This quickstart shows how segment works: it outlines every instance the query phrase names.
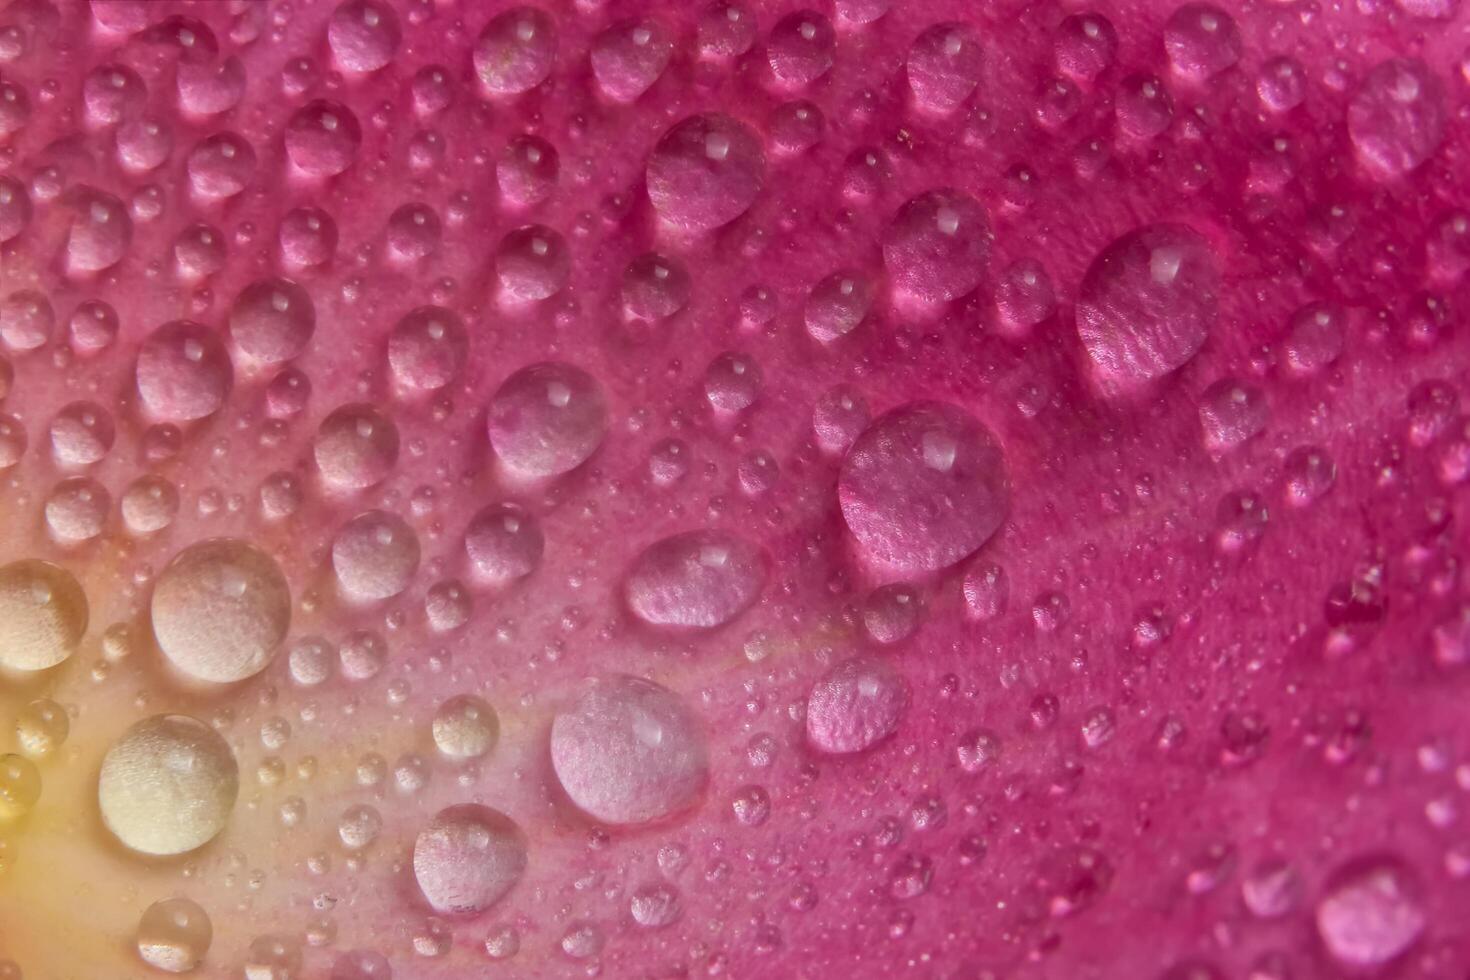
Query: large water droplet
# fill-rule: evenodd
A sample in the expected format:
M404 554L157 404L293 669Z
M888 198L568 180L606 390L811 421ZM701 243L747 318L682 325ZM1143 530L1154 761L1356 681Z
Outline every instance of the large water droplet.
M193 680L215 683L232 683L255 675L270 663L287 633L292 603L287 583L274 559L253 546L237 539L219 538L199 542L181 551L160 573L151 601L153 631L161 651L174 667Z
M846 754L864 751L893 734L908 706L910 693L907 681L884 659L863 656L842 661L826 673L814 686L808 699L806 713L806 733L808 742L819 751L831 754Z
M1217 316L1220 276L1215 256L1203 237L1186 227L1169 223L1142 227L1111 242L1091 263L1080 286L1076 312L1078 333L1097 369L1109 379L1126 384L1137 384L1160 378L1186 364L1204 344Z
M87 598L77 580L65 569L44 561L23 560L0 567L0 665L10 670L31 671L47 669L63 662L75 651L86 631L89 615Z
M223 830L235 805L238 789L238 769L233 753L224 739L201 721L181 715L159 715L134 724L109 749L102 763L97 794L104 824L126 847L144 854L162 856L185 853L206 844Z
M543 478L564 474L585 462L601 444L607 427L606 410L600 385L585 371L564 363L548 362L525 367L509 377L498 389L489 405L487 425L491 444L503 465L522 477Z
M662 219L685 233L702 233L727 224L745 212L754 203L765 181L765 163L759 140L747 125L721 113L691 116L674 126L662 137L650 155L646 175L647 191L654 207Z
M459 804L441 810L416 838L413 853L413 869L417 884L431 907L440 914L473 915L483 912L506 894L520 878L527 865L527 842L524 834L512 819L496 810L478 804Z
M708 761L704 734L698 721L676 694L657 684L632 676L614 675L593 682L575 704L557 713L551 729L551 759L559 782L573 803L597 820L613 824L637 824L657 820L692 806L701 795L707 776Z
M653 625L704 629L723 625L739 615L758 599L767 577L767 558L762 548L736 535L716 530L699 530L674 535L649 546L636 560L625 584L625 595L630 609L641 619Z
M848 529L871 557L894 570L921 573L951 565L977 549L995 533L1009 512L1009 482L1000 445L990 431L961 408L936 402L915 402L892 410L874 421L854 443L843 462L838 484L839 501Z

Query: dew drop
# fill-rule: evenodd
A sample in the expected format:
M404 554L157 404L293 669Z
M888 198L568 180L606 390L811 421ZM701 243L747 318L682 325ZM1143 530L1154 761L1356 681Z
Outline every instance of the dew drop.
M274 558L242 540L218 537L191 545L176 555L160 574L152 594L151 610L154 635L166 659L189 679L212 683L232 683L254 676L270 664L285 636L290 622L291 596L285 579Z
M575 703L557 713L551 727L551 759L558 781L574 804L600 822L622 825L648 823L692 807L701 795L707 778L708 763L705 736L696 718L675 693L655 683L627 675L614 675L591 682Z
M167 856L194 850L216 837L224 828L235 805L238 789L238 769L233 753L224 739L201 721L182 715L157 715L134 724L108 750L102 764L98 787L98 798L103 820L109 830L129 849L146 855Z
M806 712L806 737L814 749L827 754L849 754L866 750L893 734L908 706L910 695L908 683L883 659L861 656L840 662L817 681L809 695Z
M639 619L654 626L705 629L721 626L735 619L758 599L767 579L768 558L762 548L740 537L720 530L698 530L674 535L652 544L639 555L629 573L624 590L628 606Z
M528 858L528 845L525 835L513 820L499 811L477 804L458 804L440 811L417 836L413 850L413 869L416 882L429 905L440 914L468 916L483 912L507 894L524 873Z

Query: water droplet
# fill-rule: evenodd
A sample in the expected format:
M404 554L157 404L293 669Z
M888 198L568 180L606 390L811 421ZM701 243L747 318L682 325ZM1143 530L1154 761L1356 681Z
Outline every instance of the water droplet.
M44 561L23 560L0 567L0 665L10 670L31 671L47 669L63 662L76 650L87 628L89 611L87 599L76 579L67 570Z
M820 13L810 10L802 10L788 14L776 23L768 35L765 47L766 57L775 83L783 89L792 90L807 86L826 74L832 67L835 55L835 33L830 21Z
M1421 900L1419 883L1410 870L1392 857L1361 857L1338 868L1333 874L1315 910L1317 929L1328 952L1341 967L1351 970L1377 970L1398 959L1416 943L1428 924Z
M399 320L388 339L388 360L395 379L403 388L414 391L432 391L440 389L454 381L463 369L468 351L468 335L462 320L456 313L441 307L429 306L415 309Z
M648 18L638 18L619 22L598 34L592 41L589 58L597 84L603 95L614 102L625 103L633 102L654 85L667 67L673 50L673 43L664 27L658 21Z
M202 963L212 943L213 929L209 916L200 905L189 899L180 897L157 901L147 908L140 919L136 935L137 950L144 962L156 969L171 973L191 972Z
M48 343L54 331L55 319L53 307L45 294L34 290L20 290L8 295L0 305L0 340L13 351L22 352L34 350Z
M630 610L644 622L657 626L708 629L729 623L757 601L767 579L767 556L759 546L726 531L700 530L673 535L650 546L635 560L624 588Z
M830 754L846 754L864 751L893 734L908 706L910 693L907 681L884 660L874 657L859 656L843 661L832 668L815 684L809 696L806 711L806 733L808 742L819 751Z
M540 563L544 548L544 537L538 520L521 506L510 503L488 505L474 516L465 531L464 544L466 553L477 578L490 585L503 585L530 575Z
M890 411L873 422L854 443L843 462L838 484L839 502L849 530L868 553L881 564L901 571L923 573L953 564L982 546L1002 524L1009 510L1009 483L1000 446L991 432L961 408L936 402L913 402Z
M1173 120L1173 101L1163 83L1154 75L1134 74L1126 77L1119 83L1114 106L1117 127L1126 137L1139 142L1148 142L1166 131Z
M867 316L875 298L876 290L871 278L858 271L845 269L834 272L816 284L807 298L804 315L807 332L820 343L831 343L856 329Z
M1077 305L1077 330L1095 366L1108 378L1128 385L1157 380L1186 364L1204 345L1217 316L1220 275L1214 254L1202 236L1182 225L1162 224L1142 227L1113 241L1092 261L1081 284Z
M1425 163L1437 150L1443 138L1446 116L1443 91L1435 74L1422 60L1407 58L1392 58L1382 62L1371 70L1353 96L1347 111L1348 132L1359 160L1376 179L1387 180L1402 177Z
M914 41L907 55L906 70L909 87L917 104L927 111L942 115L952 113L966 101L979 83L982 67L982 49L980 41L973 29L964 23L946 22L927 27Z
M299 285L287 279L271 278L256 281L246 286L237 296L230 310L228 323L232 342L248 357L262 364L276 364L294 358L303 351L314 333L316 321L315 308L309 293Z
M502 464L523 478L548 478L569 472L587 460L601 444L608 426L602 388L591 375L572 365L554 362L529 365L509 377L495 393L488 410L488 429L490 442Z
M99 804L105 826L128 848L144 854L159 856L181 854L195 849L216 837L225 828L238 794L238 770L234 756L225 740L201 721L181 715L157 715L134 724L108 750L102 764L98 790Z
M332 544L332 563L338 584L345 597L357 602L372 602L384 600L402 593L412 582L420 562L420 544L414 530L398 515L383 510L372 510L356 516L340 529Z
M687 234L701 234L729 223L749 209L759 194L765 180L765 162L758 137L743 123L721 113L690 116L670 129L659 141L648 159L646 183L650 200L661 219Z
M556 776L572 802L595 819L610 824L639 824L657 820L691 807L701 795L707 778L708 763L705 737L699 722L677 695L656 683L625 675L614 675L592 682L574 704L556 713L551 730L551 757Z
M682 903L678 890L672 885L660 882L654 882L636 889L630 898L629 907L632 918L639 926L650 929L664 928L676 922L682 916Z
M1228 377L1212 383L1200 396L1199 415L1204 446L1210 451L1217 454L1232 451L1261 432L1269 419L1270 410L1264 394L1259 387Z
M495 256L495 269L502 295L514 303L534 302L549 298L565 288L570 278L571 258L565 240L558 232L541 225L528 225L508 232L501 241Z
M401 31L397 15L392 8L380 0L348 0L334 11L327 25L327 40L336 63L345 71L360 73L373 72L389 64L397 51L401 40Z
M215 201L239 195L250 183L255 173L257 161L253 147L239 135L226 132L207 137L196 144L186 158L186 168L191 188L199 196L207 200Z
M198 542L178 553L159 575L150 604L155 638L166 659L191 680L215 683L233 683L255 675L270 663L285 637L290 621L291 601L288 585L275 560L250 544L236 539L220 538Z
M522 6L504 11L488 22L476 41L473 50L473 61L476 73L484 90L493 97L507 98L521 95L544 82L555 66L557 50L556 26L550 15L537 8Z
M1066 17L1058 27L1054 43L1054 59L1059 72L1082 85L1089 85L1115 61L1118 44L1117 33L1109 19L1097 12L1088 11Z
M340 490L359 490L379 484L390 475L397 462L399 449L399 439L396 426L389 419L368 404L350 404L338 408L324 419L316 435L313 448L314 458L324 480L331 486Z
M505 896L522 876L527 864L527 841L525 835L512 819L496 810L477 804L459 804L441 810L416 838L413 853L413 868L416 881L424 897L437 913L455 915L477 915Z
M1209 3L1186 3L1175 9L1164 27L1164 46L1175 74L1196 82L1206 81L1237 64L1242 57L1243 45L1240 31L1233 18L1221 8Z
M233 385L233 368L226 350L212 329L191 321L174 321L158 328L144 340L137 357L136 380L139 395L148 412L160 421L187 422L204 418L221 409Z
M483 756L493 749L499 737L499 720L494 708L483 699L470 695L458 695L442 703L436 712L432 724L432 736L436 746L446 757L456 760L474 759Z
M355 161L361 142L361 127L354 113L344 105L326 100L314 100L296 111L287 123L284 132L285 149L291 162L301 173L314 178L332 177L344 172Z

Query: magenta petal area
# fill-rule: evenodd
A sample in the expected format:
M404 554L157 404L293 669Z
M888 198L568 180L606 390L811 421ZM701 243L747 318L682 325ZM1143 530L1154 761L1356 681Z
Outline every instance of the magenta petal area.
M1132 0L210 0L0 0L0 980L562 980L1467 980L1470 975L1470 0Z

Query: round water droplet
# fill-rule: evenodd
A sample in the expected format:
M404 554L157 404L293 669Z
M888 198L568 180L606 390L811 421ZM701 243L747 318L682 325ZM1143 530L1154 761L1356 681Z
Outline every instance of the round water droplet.
M683 532L663 539L645 549L634 562L623 591L631 612L647 623L658 626L705 629L727 624L751 606L759 597L767 577L768 557L759 546L728 532L713 530Z
M420 546L416 533L401 517L387 511L373 510L355 517L340 529L332 545L332 563L340 589L345 596L355 601L368 602L384 600L402 593L412 582L420 562Z
M883 232L883 261L895 286L925 305L947 302L973 291L984 278L992 235L984 208L966 193L950 189L939 189L923 193L911 199L900 208Z
M156 169L166 163L172 154L174 146L173 130L165 120L145 115L138 118L123 122L117 130L114 137L118 161L124 169L136 174L145 173Z
M924 613L923 599L916 589L906 584L890 584L881 586L868 595L863 604L862 615L864 628L873 640L882 644L891 644L900 642L912 635L921 623Z
M766 127L769 144L779 156L788 158L798 156L813 148L821 141L825 127L825 119L819 107L805 99L782 103L774 109Z
M499 718L493 707L481 698L470 695L459 695L442 702L435 714L431 725L434 743L441 753L450 759L463 760L478 758L487 754L494 748L499 736Z
M1207 450L1216 453L1224 453L1233 450L1263 431L1269 417L1269 406L1260 388L1227 376L1213 383L1201 394L1199 412L1203 442Z
M170 422L187 422L207 417L222 407L233 385L233 367L226 349L213 330L192 321L175 321L159 327L143 341L136 363L136 383L143 405L154 418Z
M1014 337L1021 337L1053 315L1056 305L1055 288L1043 264L1033 259L1020 259L1013 263L1004 271L995 291L995 305L1002 330Z
M325 100L315 100L297 110L286 124L284 138L287 155L297 169L308 176L318 178L335 176L345 171L355 161L361 142L361 127L354 113L343 104Z
M511 141L496 168L497 181L503 199L517 208L530 207L547 199L556 188L560 170L559 156L554 146L539 137L527 134L518 137Z
M82 400L63 407L52 421L49 432L54 460L62 468L74 468L90 466L102 460L111 449L115 436L115 427L110 414L97 403Z
M1267 60L1261 67L1256 82L1257 95L1263 105L1271 111L1278 113L1288 112L1301 104L1306 94L1306 73L1300 63L1292 57L1284 55Z
M326 212L313 208L297 208L287 213L282 219L278 234L278 243L283 264L294 269L308 269L325 263L334 256L338 242L338 230L334 219Z
M564 289L570 280L571 256L564 238L556 231L541 225L528 225L508 232L501 241L495 255L495 271L503 295L514 302L532 302L546 299Z
M15 561L0 568L0 665L10 670L47 670L71 656L87 630L87 596L71 573L46 561Z
M34 290L20 290L7 296L0 306L0 338L12 351L23 352L37 349L49 341L54 331L55 319L53 307L45 294Z
M1119 84L1114 106L1116 121L1119 129L1125 136L1140 142L1151 140L1167 130L1173 119L1173 101L1163 83L1155 76L1143 74L1133 74L1123 79Z
M339 818L337 826L338 836L344 847L350 851L360 851L370 846L378 837L382 829L382 818L377 809L369 805L359 804L347 808Z
M83 81L81 95L87 122L91 127L100 128L115 125L127 118L134 117L148 100L146 86L137 73L124 65L106 64L94 68Z
M462 370L468 353L468 335L462 320L456 313L438 306L427 306L413 310L398 321L388 341L388 360L395 379L402 388L414 391L434 391L444 387L456 379Z
M487 506L474 516L465 531L464 547L476 577L487 584L499 586L518 580L532 573L540 563L544 548L544 540L539 521L525 509L513 503L500 503Z
M557 51L556 25L548 13L534 7L522 6L504 11L489 21L476 40L473 51L473 64L483 89L493 97L514 97L535 88L548 78L555 66Z
M104 528L111 503L110 495L104 486L95 480L84 477L74 477L60 482L53 488L46 501L45 516L47 528L55 540L65 545L76 544L96 538Z
M94 354L109 348L115 340L120 326L117 311L105 301L89 300L78 305L68 323L68 331L72 349L81 354Z
M1353 96L1347 111L1348 132L1359 160L1372 175L1382 181L1402 177L1425 163L1437 150L1443 138L1446 116L1443 90L1433 71L1420 59L1394 58L1380 63L1369 72Z
M765 181L765 162L758 137L744 124L722 113L691 116L674 126L661 138L649 157L645 179L650 200L661 219L686 233L704 233L731 222L753 205Z
M641 17L620 22L603 31L593 39L589 55L594 77L603 95L614 102L629 103L636 100L658 80L668 65L673 49L673 43L666 29L656 20Z
M398 17L391 6L381 0L348 0L334 11L328 23L327 38L334 60L345 71L360 73L373 72L387 65L395 55L401 40L401 32Z
M228 323L232 341L248 357L263 364L276 364L295 357L303 351L314 333L316 320L314 303L306 290L291 280L279 278L256 280L238 294L230 310Z
M776 23L767 38L765 48L767 61L776 84L783 89L792 90L807 86L826 74L833 66L835 55L835 34L831 22L820 13L810 10L802 10L788 14Z
M839 385L830 389L819 398L813 408L812 427L818 444L824 452L835 455L845 453L870 422L871 415L866 401L856 389L846 385Z
M188 898L172 898L155 902L144 911L137 929L136 944L139 955L151 968L171 973L186 973L194 970L202 963L212 943L213 929L209 916L201 906Z
M176 516L179 505L179 494L177 488L164 477L153 475L145 475L137 479L126 488L120 500L120 510L125 524L130 532L136 535L144 535L156 533L168 527Z
M690 276L681 262L655 253L646 253L632 260L623 275L621 292L624 310L628 316L648 320L661 320L676 314L688 304L691 292Z
M67 739L70 729L70 719L62 706L46 697L29 702L16 713L15 732L21 751L34 758L44 758L53 754Z
M826 277L814 286L806 301L804 319L808 333L818 342L831 343L856 329L868 315L876 296L876 288L870 277L854 270L839 270Z
M428 257L437 251L441 242L442 228L439 218L431 208L421 203L410 203L397 208L389 217L386 236L389 253L398 262L415 262Z
M196 194L208 200L219 200L240 194L249 184L255 173L257 161L254 149L245 139L233 133L220 133L202 140L187 154L186 167L190 185Z
M223 236L218 230L207 224L197 223L184 229L174 241L173 250L174 263L179 278L192 282L214 275L223 268L227 257L226 244Z
M608 824L627 825L654 821L691 807L701 795L707 778L708 762L705 736L701 725L675 693L653 682L625 675L613 675L593 681L574 704L556 714L551 727L551 757L556 776L571 801L593 818Z
M1159 379L1186 364L1203 346L1217 317L1220 274L1214 253L1205 238L1183 225L1155 224L1129 232L1106 246L1090 264L1079 290L1076 312L1078 334L1097 369L1109 379L1126 384L1139 384Z
M1317 929L1328 952L1342 968L1355 971L1378 970L1401 957L1413 947L1426 928L1427 918L1422 904L1420 884L1411 871L1394 858L1375 856L1356 859L1336 870L1329 881L1315 911Z
M324 480L331 486L340 490L359 490L379 484L391 474L397 462L399 450L398 432L393 422L368 404L350 404L338 408L324 419L316 435L313 450L315 460Z
M758 365L748 357L731 351L717 356L706 370L703 387L706 399L716 411L727 414L739 413L750 407L759 397L762 379Z
M1066 17L1058 27L1054 44L1054 58L1059 73L1083 85L1089 85L1115 61L1118 44L1117 32L1108 18L1097 12L1088 11Z
M758 26L756 17L746 5L716 0L703 8L699 17L697 31L697 46L702 57L713 60L726 60L738 57L746 53L754 43Z
M496 392L489 406L487 424L490 442L501 462L518 476L542 479L567 473L584 463L602 443L607 427L606 409L601 386L587 372L566 363L548 362L527 366L509 377Z
M893 734L907 708L910 696L909 685L885 660L873 657L855 657L841 662L828 671L814 686L808 699L806 713L806 733L808 742L818 751L830 754L846 754L864 751Z
M983 54L979 38L969 25L955 22L933 24L918 36L908 52L906 65L908 84L917 104L927 111L941 115L952 113L967 100L978 84L981 76Z
M224 829L237 799L238 769L233 753L223 738L201 721L182 715L157 715L134 724L108 750L102 764L97 794L104 824L128 848L147 855L164 856L186 853L206 844Z
M288 585L275 560L255 547L237 539L219 538L199 542L178 553L159 575L151 601L152 624L156 640L165 657L179 671L192 680L214 683L232 683L256 675L271 662L286 634L290 622L291 598Z
M460 804L441 810L415 840L413 855L413 870L418 886L431 907L440 914L473 915L483 912L509 892L523 874L527 864L527 842L524 834L513 820L500 812L478 804Z
M1001 448L991 432L961 408L936 402L913 402L890 411L873 422L854 443L843 462L838 484L839 502L848 528L864 549L880 563L899 571L922 573L953 564L982 546L1002 524L1009 510L1009 484Z
M1210 3L1186 3L1177 8L1169 18L1164 29L1164 46L1173 69L1178 75L1196 82L1203 82L1232 67L1240 61L1243 49L1242 37L1234 19L1222 9Z
M641 927L651 929L663 928L676 922L682 914L682 905L679 893L670 883L656 882L641 887L634 891L629 900L629 909L632 919Z
M1341 308L1329 303L1311 303L1299 308L1291 315L1282 347L1286 366L1290 372L1299 376L1309 376L1319 373L1337 360L1343 350L1347 316Z

